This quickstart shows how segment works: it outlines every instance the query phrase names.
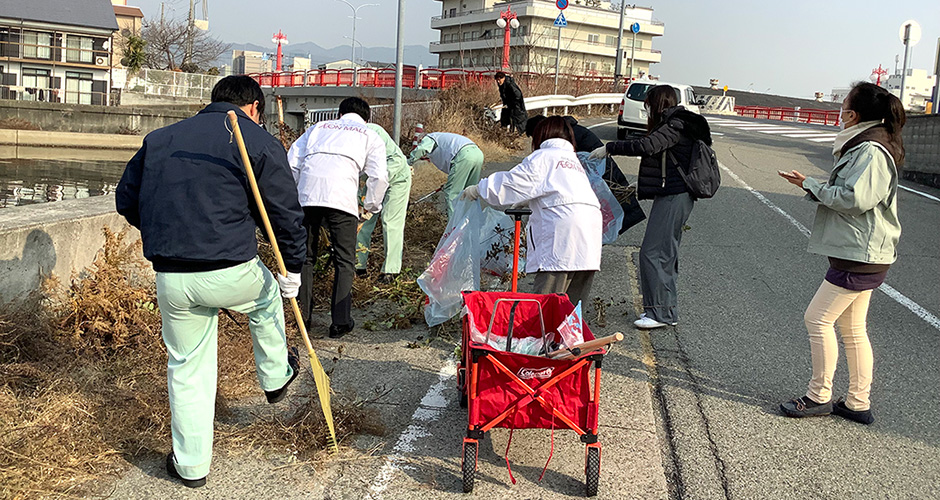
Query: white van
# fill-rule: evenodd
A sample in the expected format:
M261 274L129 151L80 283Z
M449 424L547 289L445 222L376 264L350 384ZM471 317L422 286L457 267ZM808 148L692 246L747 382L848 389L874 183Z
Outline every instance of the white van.
M676 84L655 80L644 80L633 81L627 88L621 103L618 118L617 139L625 139L629 133L636 133L645 134L647 130L647 118L648 114L644 106L644 101L649 90L653 87L659 85L669 85L677 90L678 104L695 113L700 113L700 101L696 96L691 86L680 84Z

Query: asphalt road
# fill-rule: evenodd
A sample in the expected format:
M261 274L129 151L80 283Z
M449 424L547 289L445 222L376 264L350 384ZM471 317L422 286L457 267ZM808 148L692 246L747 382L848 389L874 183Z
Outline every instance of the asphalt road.
M667 436L665 463L672 498L937 498L940 481L940 323L940 293L937 286L940 275L940 202L901 189L898 206L903 229L897 262L889 271L887 282L897 293L874 292L868 327L876 359L871 402L876 421L870 428L835 417L795 420L778 416L778 403L803 394L810 372L809 344L801 316L828 268L826 258L806 253L807 228L811 228L815 205L802 199L801 192L776 175L776 170L796 170L824 180L832 166L831 140L812 141L812 132L835 132L835 128L786 124L782 131L779 123L735 118L728 123L713 119L716 152L723 167L723 185L716 198L697 202L682 242L679 285L681 317L679 326L651 333L658 377L653 379L658 418ZM843 355L835 378L834 395L844 394L848 384ZM613 125L594 128L605 141L615 139ZM620 244L637 245L641 237L638 231L623 237ZM938 191L902 181L904 185L938 198ZM636 160L618 160L625 170L635 172Z
M585 316L597 334L624 331L627 339L613 348L604 365L599 433L603 448L599 498L685 499L818 498L936 498L940 477L940 297L940 202L903 190L899 198L903 232L897 261L886 279L896 294L874 293L868 325L876 356L872 400L876 423L867 427L834 417L794 420L778 415L778 403L803 394L810 372L809 347L801 315L827 270L826 259L804 251L815 208L774 172L793 169L823 179L831 166L830 145L806 138L834 132L832 128L795 125L779 134L755 127L714 120L715 148L724 167L722 187L715 199L697 202L681 245L680 325L647 333L631 328L639 310L635 263L645 224L641 224L604 249L603 266L592 291L605 305L606 327L597 327L597 308L588 306ZM339 342L324 338L313 341L321 359L339 358L332 376L334 390L369 395L389 389L389 394L376 405L389 432L383 437L361 437L343 444L351 447L338 458L313 466L296 466L286 452L234 457L217 451L208 487L192 492L165 478L160 457L136 463L116 484L110 498L461 498L460 453L467 415L457 404L452 353L455 338L436 338L427 347L409 348L406 344L430 333L424 328L391 332L359 332ZM554 454L542 481L538 481L552 445L548 430L515 431L508 455L517 484L512 485L506 466L508 429L495 429L482 441L474 498L575 498L584 495L584 447L571 432L555 431ZM615 128L607 120L586 120L604 141L615 139ZM840 359L834 394L843 394L847 386L844 359ZM629 178L636 171L637 159L616 158ZM940 199L937 190L904 184ZM312 391L307 373L301 380L301 392ZM488 165L489 171L512 166Z

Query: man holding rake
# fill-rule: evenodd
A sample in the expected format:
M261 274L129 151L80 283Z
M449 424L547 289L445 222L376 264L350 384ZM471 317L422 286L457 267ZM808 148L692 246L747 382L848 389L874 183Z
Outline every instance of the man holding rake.
M141 148L129 162L116 191L117 211L141 231L144 253L156 272L157 295L162 321L162 332L168 355L168 385L171 413L172 451L166 458L167 473L192 489L205 484L212 456L214 408L216 394L218 311L222 308L244 313L249 318L257 375L269 403L281 401L298 372L297 354L287 350L282 299L297 297L305 254L306 233L302 225L303 216L283 145L259 126L265 102L261 87L248 76L229 76L219 81L211 94L212 103L193 117L147 135ZM256 227L263 225L226 114L230 110L236 113L251 155L254 173L288 273L276 278L257 257Z

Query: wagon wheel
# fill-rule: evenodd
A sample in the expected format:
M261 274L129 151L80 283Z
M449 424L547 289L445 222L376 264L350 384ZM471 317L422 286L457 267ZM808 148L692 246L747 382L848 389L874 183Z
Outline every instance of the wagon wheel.
M600 467L600 448L593 446L587 446L585 473L586 473L586 496L591 497L596 496L598 492Z
M470 493L473 489L476 469L478 442L476 441L465 441L464 443L462 469L463 487L463 493Z

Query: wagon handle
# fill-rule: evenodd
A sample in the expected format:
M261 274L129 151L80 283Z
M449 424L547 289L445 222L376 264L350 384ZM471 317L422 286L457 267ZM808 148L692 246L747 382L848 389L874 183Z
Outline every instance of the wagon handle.
M498 307L501 302L508 302L517 304L520 302L532 302L536 303L538 308L541 332L543 340L543 344L547 345L547 341L548 341L545 328L541 302L535 299L524 298L522 299L506 299L502 298L495 301L485 339L485 343L488 343L495 321L495 314ZM512 324L510 324L508 334L512 334ZM507 334L507 349L511 342Z

